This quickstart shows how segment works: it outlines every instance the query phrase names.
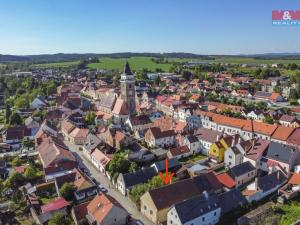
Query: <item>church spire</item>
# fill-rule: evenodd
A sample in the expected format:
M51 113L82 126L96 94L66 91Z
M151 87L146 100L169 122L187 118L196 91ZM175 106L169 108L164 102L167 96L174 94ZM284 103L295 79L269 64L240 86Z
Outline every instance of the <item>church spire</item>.
M128 61L126 59L126 63L124 69L124 74L127 75L133 75L130 68Z

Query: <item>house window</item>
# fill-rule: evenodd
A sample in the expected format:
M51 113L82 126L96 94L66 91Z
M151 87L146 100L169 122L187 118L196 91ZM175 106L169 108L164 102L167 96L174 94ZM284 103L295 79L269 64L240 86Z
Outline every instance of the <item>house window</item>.
M214 216L218 215L216 214L218 213L214 212Z
M144 210L147 210L146 204L144 207Z
M232 157L233 156L229 155L229 158L232 159Z
M154 214L153 213L152 209L151 211L150 209L150 215Z
M202 217L202 221L205 221L205 217Z

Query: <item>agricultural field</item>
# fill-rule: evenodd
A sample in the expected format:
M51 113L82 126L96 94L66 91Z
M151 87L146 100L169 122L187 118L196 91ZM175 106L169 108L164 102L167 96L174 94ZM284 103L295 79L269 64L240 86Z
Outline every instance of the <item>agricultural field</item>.
M295 63L299 65L300 65L300 59L291 60L279 59L257 59L249 57L243 57L225 56L211 56L216 59L212 59L190 58L168 58L167 60L171 62L181 62L198 61L203 62L218 63L222 63L241 64L276 64L284 64Z
M130 65L133 70L141 70L145 68L153 72L158 68L166 72L168 72L170 68L172 65L171 63L165 64L158 64L152 61L151 62L151 57L132 57L127 59ZM122 70L124 66L124 64L126 60L125 58L99 58L100 62L98 63L94 63L88 64L89 68L99 69L116 70Z
M248 68L238 67L239 68L233 70L240 72L242 72L248 74L252 74L258 69L254 67L252 68ZM282 69L278 69L281 73L283 75L288 76L292 76L299 72L299 70L292 70Z
M35 64L31 65L31 68L39 69L39 68L43 69L52 68L58 68L74 66L79 64L79 61L69 61L67 62L61 62L51 63L47 63Z
M300 65L300 59L291 60L279 59L257 59L249 57L220 56L212 56L216 59L188 58L165 58L169 63L156 63L151 61L151 57L132 57L127 59L129 62L133 70L140 70L146 68L149 70L154 72L156 69L160 69L164 71L164 72L168 72L173 62L200 62L219 63L242 64L270 64L277 63L284 64L295 63ZM107 58L99 58L100 62L98 63L92 63L88 64L88 68L98 69L117 70L122 71L126 58ZM69 61L67 62L47 63L35 64L31 65L31 68L58 68L74 66L78 65L80 61ZM285 73L283 74L291 75L295 74L295 71L281 71ZM256 68L241 68L241 71L247 71L251 72L251 70Z

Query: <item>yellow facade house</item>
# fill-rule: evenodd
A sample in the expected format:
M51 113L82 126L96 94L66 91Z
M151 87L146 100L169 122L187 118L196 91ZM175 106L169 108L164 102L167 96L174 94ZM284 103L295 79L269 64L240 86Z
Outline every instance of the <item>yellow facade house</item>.
M230 135L223 137L211 145L209 152L209 156L215 159L219 162L223 162L224 160L225 151L232 146L236 145L240 140L240 139L239 135L229 136Z

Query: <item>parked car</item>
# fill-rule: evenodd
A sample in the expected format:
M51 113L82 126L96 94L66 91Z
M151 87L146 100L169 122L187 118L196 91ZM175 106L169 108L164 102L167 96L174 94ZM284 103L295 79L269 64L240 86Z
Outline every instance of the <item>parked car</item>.
M134 225L145 225L140 221L138 220L134 222Z
M100 184L99 183L98 188L101 192L106 193L108 190Z

